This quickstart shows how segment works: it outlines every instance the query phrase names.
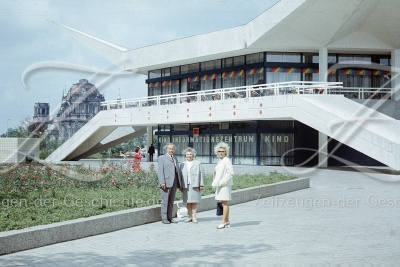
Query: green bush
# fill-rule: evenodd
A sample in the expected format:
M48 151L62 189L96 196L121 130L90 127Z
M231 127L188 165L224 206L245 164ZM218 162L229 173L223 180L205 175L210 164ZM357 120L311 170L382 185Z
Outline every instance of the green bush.
M36 162L17 165L5 165L0 167L0 193L1 211L0 231L5 231L18 229L107 213L121 210L158 204L160 200L159 190L157 186L158 181L156 171L153 164L148 170L131 171L132 161L127 161L117 165L103 166L98 169L88 168L81 165L43 165ZM273 172L268 175L259 174L255 175L235 175L233 190L294 179L295 177ZM212 176L206 174L205 185L202 195L214 194L214 190L211 186ZM183 195L178 192L175 199L179 201Z

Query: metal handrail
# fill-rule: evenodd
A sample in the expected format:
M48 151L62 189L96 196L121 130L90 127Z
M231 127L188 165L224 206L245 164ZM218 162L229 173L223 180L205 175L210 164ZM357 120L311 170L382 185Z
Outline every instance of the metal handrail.
M100 102L101 110L119 109L154 106L187 103L230 99L239 98L250 98L254 97L278 95L295 94L325 94L331 91L343 88L342 82L317 82L294 81L290 82L286 82L266 84L260 84L244 86L224 88L180 93L129 99L125 99Z
M394 88L371 88L347 87L343 87L341 88L332 88L328 89L328 94L341 94L345 96L346 98L355 99L381 99L385 98L388 99L392 99L392 98L394 94Z

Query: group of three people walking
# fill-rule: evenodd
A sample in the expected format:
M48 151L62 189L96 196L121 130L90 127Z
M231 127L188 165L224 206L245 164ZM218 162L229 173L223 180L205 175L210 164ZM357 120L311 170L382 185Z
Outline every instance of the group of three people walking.
M176 191L179 187L183 194L183 202L187 203L188 217L184 222L190 222L197 223L196 212L197 214L197 206L201 199L201 192L204 187L204 173L203 168L200 162L194 159L196 155L196 151L189 147L183 151L183 155L186 159L183 163L179 164L178 160L174 154L176 148L174 144L170 143L165 146L166 153L158 158L158 176L161 198L161 216L163 224L177 223L172 217L172 214ZM233 169L231 161L229 158L229 144L222 142L214 146L214 150L219 159L213 174L213 178L212 187L216 189L215 199L222 203L223 211L222 222L216 227L219 229L229 227L229 208L228 203L231 199L231 190L233 183Z

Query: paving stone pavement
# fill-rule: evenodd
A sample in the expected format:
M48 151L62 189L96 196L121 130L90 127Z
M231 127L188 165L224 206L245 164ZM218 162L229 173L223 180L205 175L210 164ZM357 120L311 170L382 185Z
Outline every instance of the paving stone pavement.
M215 210L198 213L198 224L184 222L180 218L178 224L165 225L160 222L148 224L114 232L6 255L0 257L0 266L153 266L157 265L178 266L203 266L220 265L227 266L287 264L298 266L342 264L363 265L400 265L400 183L389 183L373 178L367 173L340 170L320 169L310 174L310 188L277 196L231 206L231 228L216 230L221 218L215 215ZM379 174L385 180L396 174Z

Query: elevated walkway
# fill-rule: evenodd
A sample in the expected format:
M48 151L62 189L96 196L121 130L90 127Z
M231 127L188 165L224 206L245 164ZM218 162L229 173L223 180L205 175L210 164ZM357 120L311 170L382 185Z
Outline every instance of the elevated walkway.
M296 82L270 84L220 89L124 100L101 103L104 110L100 112L88 123L46 159L48 161L77 160L145 133L147 126L156 126L160 124L196 123L230 121L263 120L297 120L343 143L396 170L400 170L400 152L399 137L395 134L400 132L400 122L396 120L346 98L341 95L327 95L328 91L340 87L340 83ZM120 127L130 127L130 133L116 134L112 139L110 134Z

